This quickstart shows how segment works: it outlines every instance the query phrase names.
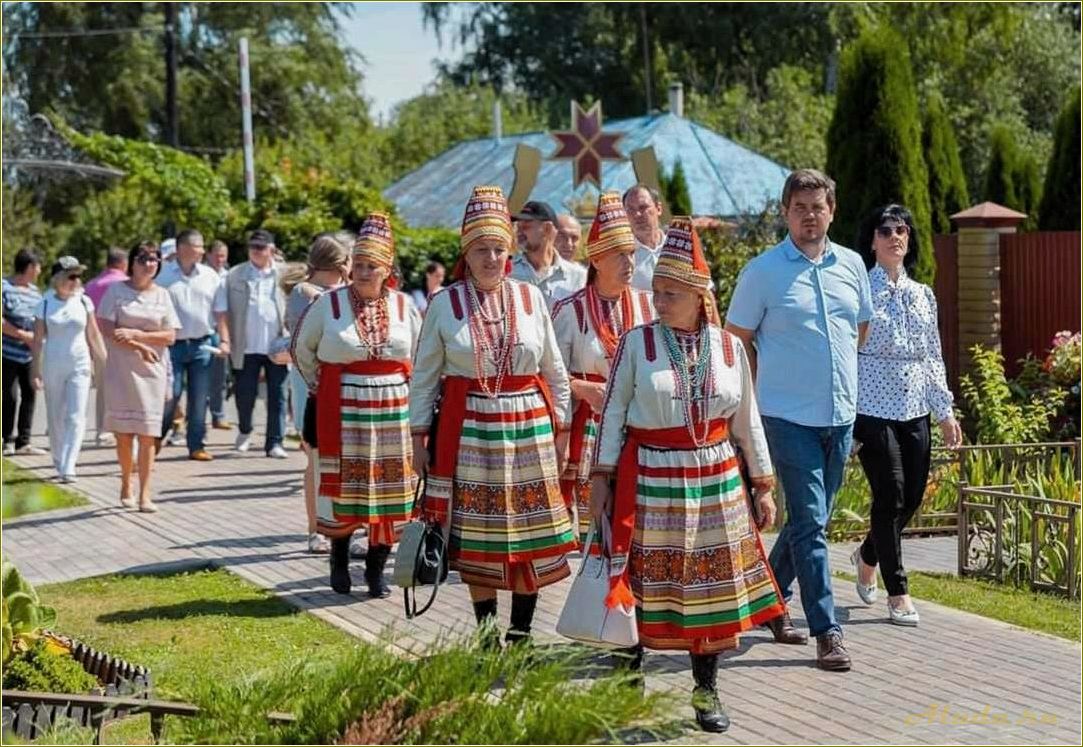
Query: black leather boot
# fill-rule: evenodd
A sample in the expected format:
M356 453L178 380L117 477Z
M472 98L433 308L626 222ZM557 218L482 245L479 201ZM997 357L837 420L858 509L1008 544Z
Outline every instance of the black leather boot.
M385 598L391 595L391 590L385 582L383 572L392 547L386 545L373 545L368 548L365 559L365 579L368 586L368 596L372 598Z
M510 620L510 626L505 637L505 641L510 644L517 644L525 642L529 639L532 626L532 622L538 599L538 593L528 594L513 593Z
M330 564L330 581L332 589L338 594L350 594L352 583L349 571L349 537L331 539Z
M612 654L612 661L615 670L629 673L628 685L639 690L641 694L645 694L645 680L642 671L644 652L642 645L638 645L633 647L614 650Z
M718 654L690 654L695 685L692 702L698 724L703 731L714 733L726 732L731 722L720 704L717 692L717 676Z
M497 611L497 598L477 602L472 602L478 627L481 631L479 641L482 648L488 650L499 651L501 647L499 632L495 626Z

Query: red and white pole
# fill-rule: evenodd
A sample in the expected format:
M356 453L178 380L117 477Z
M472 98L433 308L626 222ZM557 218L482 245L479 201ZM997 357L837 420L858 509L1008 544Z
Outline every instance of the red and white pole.
M239 57L243 140L244 174L245 191L247 202L252 203L255 199L255 184L253 139L249 66L249 51L247 38L243 37L239 41Z

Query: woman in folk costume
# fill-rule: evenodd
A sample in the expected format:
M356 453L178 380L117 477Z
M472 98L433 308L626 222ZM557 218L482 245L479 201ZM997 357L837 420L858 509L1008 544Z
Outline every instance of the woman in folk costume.
M738 634L782 613L781 600L748 506L732 440L740 447L751 475L760 527L774 520L773 477L746 356L739 340L720 329L709 292L710 273L689 217L672 221L653 277L653 298L659 320L626 333L618 346L602 412L592 472L592 515L612 522L611 589L606 605L635 604L641 645L632 658L633 670L641 664L642 648L689 650L695 683L693 705L698 723L706 731L723 732L730 723L717 695L716 680L719 652L736 647Z
M553 324L564 362L568 370L574 406L568 463L563 475L562 486L565 503L576 511L580 538L585 537L590 521L590 470L595 438L611 364L620 336L634 327L651 321L655 316L650 293L631 288L631 281L634 274L636 242L619 193L610 192L600 195L596 214L587 241L587 256L590 263L587 287L557 303L552 310Z
M332 588L340 594L350 593L349 546L352 533L367 525L369 546L366 558L365 578L370 597L386 597L391 593L383 578L384 566L396 537L396 522L403 523L411 517L416 480L409 426L409 379L422 320L407 296L388 287L394 254L394 242L387 214L373 213L365 218L354 247L351 284L323 294L305 310L293 339L293 357L300 372L316 395L314 424L310 413L306 413L305 438L318 452L317 530L331 539L330 567Z
M450 522L449 560L468 587L479 626L496 617L498 588L512 592L511 625L506 636L509 643L526 639L530 632L539 589L569 576L566 553L576 546L574 531L560 492L558 454L566 451L569 385L543 296L535 287L505 277L513 235L505 198L498 187L476 187L466 208L461 234L461 256L453 274L455 282L432 297L418 344L410 408L416 471L427 473L423 512L430 519ZM438 394L439 416L435 439L426 443Z

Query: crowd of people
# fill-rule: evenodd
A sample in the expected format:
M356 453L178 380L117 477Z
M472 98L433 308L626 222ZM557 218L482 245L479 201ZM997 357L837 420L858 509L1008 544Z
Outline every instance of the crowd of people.
M807 168L790 174L780 199L789 235L743 268L724 317L714 302L714 283L691 217L676 217L663 228L660 196L644 184L601 196L585 242L578 220L535 200L512 216L500 187L477 186L465 207L458 259L444 287L445 267L434 261L425 270L425 287L406 295L395 287L395 238L387 215L372 212L355 235L340 231L316 236L300 276L275 259L274 236L257 229L247 241L248 261L226 270L224 247L215 244L206 258L201 234L182 230L167 254L152 241L109 255L108 268L81 291L82 264L68 256L57 261L45 296L35 290L41 260L21 251L3 291L4 453L30 453L29 428L36 390L45 387L51 453L60 479L74 480L90 382L99 381L98 440L113 435L121 468L121 504L132 506L133 447L138 444L139 509L156 511L149 486L155 454L174 423L183 390L186 446L192 460L212 460L204 442L208 405L214 427L231 428L221 407L228 360L238 412L237 451L250 449L257 386L262 376L267 392L266 456L283 458L287 401L306 456L304 495L310 553L328 553L331 588L351 594L350 558L364 557L367 594L376 599L390 594L383 571L405 521L420 515L448 532L450 565L465 583L486 646L519 645L529 640L540 590L570 576L569 557L598 529L611 568L607 606L635 606L639 645L615 655L639 683L644 649L690 652L694 711L703 730L724 731L730 722L717 696L719 653L736 647L740 633L764 625L779 644L805 645L815 636L818 667L843 672L852 666L835 613L825 531L847 458L856 450L873 492L869 534L853 554L857 592L866 605L877 602L877 566L887 588L890 623L915 626L920 618L909 597L899 537L922 500L930 464L930 413L949 448L962 442L940 351L933 291L908 277L919 241L909 210L897 204L870 213L853 252L827 238L837 201L832 179ZM785 499L785 521L769 555L759 533L776 521L775 483ZM502 644L496 630L498 590L511 592L510 623ZM796 581L809 633L796 628L787 610Z

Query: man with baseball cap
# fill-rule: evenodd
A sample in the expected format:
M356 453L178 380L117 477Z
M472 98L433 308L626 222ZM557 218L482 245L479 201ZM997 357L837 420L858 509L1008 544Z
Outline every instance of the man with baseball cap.
M571 295L585 287L587 280L587 271L585 267L562 258L555 248L557 233L557 215L546 202L530 201L512 218L516 225L517 238L521 251L512 258L511 278L538 286L550 307L556 302Z
M274 259L274 237L269 231L258 229L250 234L247 244L249 261L231 268L217 291L225 298L216 301L215 310L223 308L227 324L220 332L220 349L230 356L234 374L239 433L234 446L237 451L247 452L251 445L252 419L261 369L265 375L267 388L267 424L264 447L266 455L274 458L289 458L283 444L287 390L287 366L276 363L268 356L273 342L285 335L285 296L279 284L279 271Z

